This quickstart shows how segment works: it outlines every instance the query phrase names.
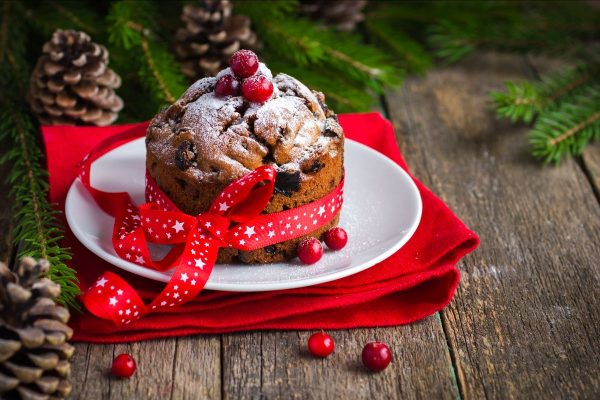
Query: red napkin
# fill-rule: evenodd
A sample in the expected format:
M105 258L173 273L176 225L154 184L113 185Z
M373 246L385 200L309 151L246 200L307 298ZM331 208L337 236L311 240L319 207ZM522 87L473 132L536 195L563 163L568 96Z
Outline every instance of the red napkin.
M423 199L423 215L416 233L402 249L374 267L349 277L320 285L298 289L255 293L242 293L203 291L196 300L168 312L149 315L129 325L117 328L110 322L99 319L86 312L82 314L74 312L70 324L75 330L74 340L104 343L123 342L202 333L219 333L263 329L333 329L398 325L416 321L440 310L450 302L459 280L459 273L455 266L459 259L477 247L479 240L444 204L419 182L415 180ZM132 128L145 131L147 123L106 127L41 127L45 143L50 181L50 198L62 210L67 192L77 173L77 164L97 143L110 136ZM360 142L384 154L406 169L406 165L399 151L391 123L377 113L339 115L340 122L349 138ZM71 247L74 255L71 266L77 270L81 288L85 290L103 271L110 270L120 275L137 288L146 302L159 292L163 284L130 274L101 260L86 249L68 231L63 245Z

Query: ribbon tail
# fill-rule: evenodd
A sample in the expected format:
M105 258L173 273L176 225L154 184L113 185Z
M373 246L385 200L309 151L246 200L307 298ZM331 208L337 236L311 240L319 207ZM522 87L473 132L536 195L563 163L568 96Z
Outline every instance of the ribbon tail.
M127 282L117 275L111 272L106 272L82 295L81 299L86 309L94 315L102 319L111 320L118 325L128 324L135 320L140 318L147 313L147 308L139 295Z

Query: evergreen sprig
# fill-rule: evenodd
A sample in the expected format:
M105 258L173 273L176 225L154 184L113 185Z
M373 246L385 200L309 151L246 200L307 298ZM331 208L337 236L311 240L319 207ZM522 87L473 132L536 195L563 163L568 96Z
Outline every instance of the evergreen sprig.
M512 122L521 121L529 123L536 119L530 135L533 155L545 161L557 163L566 156L579 154L590 140L597 140L600 124L600 64L583 64L568 70L559 72L540 81L534 82L527 81L520 83L507 82L507 92L492 92L491 97L496 109L497 115L501 118L509 118Z
M557 108L544 113L539 116L530 134L530 139L533 154L548 163L552 162L557 163L566 156L581 154L585 146L592 140L596 141L600 140L600 84L587 86L578 94L560 104Z
M336 110L365 110L374 102L371 93L382 93L385 87L398 84L402 81L403 71L395 66L392 58L385 52L376 47L365 44L359 35L337 32L318 26L314 22L298 17L296 1L285 0L280 2L248 1L235 2L234 12L249 16L252 20L253 26L264 45L264 49L261 55L276 72L287 72L325 92L328 99L334 103Z
M78 308L75 298L79 293L75 271L67 266L66 262L71 257L68 249L61 247L59 243L63 236L62 230L56 212L48 200L47 173L42 163L43 153L41 149L37 127L25 103L23 94L26 90L29 68L25 53L28 31L25 22L25 10L20 3L12 2L5 2L0 5L0 80L3 90L0 100L0 142L7 144L8 149L0 158L0 163L11 165L7 180L11 188L10 194L15 204L13 241L20 251L19 256L31 256L37 259L44 258L50 262L49 278L61 285L61 295L58 301L70 307Z
M113 4L107 18L109 25L109 41L121 54L121 58L117 55L114 59L116 71L126 70L131 67L132 60L137 71L138 83L142 86L152 95L151 99L156 109L167 103L173 103L186 88L184 77L165 43L157 34L156 12L155 3L148 1L137 1L123 0Z

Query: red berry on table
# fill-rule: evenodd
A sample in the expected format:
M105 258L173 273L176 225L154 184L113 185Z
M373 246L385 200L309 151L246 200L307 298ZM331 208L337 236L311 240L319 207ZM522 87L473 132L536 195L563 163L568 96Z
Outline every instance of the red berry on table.
M320 260L323 254L323 248L320 241L317 239L312 237L303 240L298 244L297 253L299 258L302 263L306 264L313 264Z
M377 372L384 370L388 366L392 359L392 355L390 350L387 345L381 342L377 341L373 341L366 344L363 349L362 354L362 361L365 366L372 371Z
M230 60L230 67L233 72L237 77L244 78L250 77L256 73L259 67L259 60L255 53L249 50L239 50L233 54Z
M263 75L255 75L244 80L242 86L242 93L246 99L252 102L261 103L266 101L272 96L274 88L272 83L270 79Z
M222 97L230 95L231 96L235 96L239 94L240 86L239 82L234 76L230 75L224 75L215 83L215 95Z
M339 227L333 227L325 232L324 237L325 244L332 250L339 250L345 247L348 241L348 237L347 233L343 228Z
M127 378L131 377L136 370L137 367L134 359L130 355L126 354L120 354L113 360L112 367L112 371L113 375L123 378Z
M308 343L308 348L311 354L317 357L326 357L334 351L335 345L333 338L329 335L323 332L317 332L310 336Z

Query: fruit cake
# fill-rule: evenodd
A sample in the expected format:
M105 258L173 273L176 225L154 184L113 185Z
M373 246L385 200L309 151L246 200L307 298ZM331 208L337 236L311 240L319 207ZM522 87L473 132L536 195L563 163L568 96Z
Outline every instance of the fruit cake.
M274 213L304 205L324 196L335 188L343 178L344 133L334 112L326 106L324 94L309 89L297 79L282 73L275 76L250 51L240 51L232 57L229 67L216 76L198 80L173 104L159 112L150 123L146 139L148 172L157 184L179 209L191 215L206 212L218 194L234 180L263 165L272 165L277 171L274 195L263 212ZM319 237L339 221L339 213L331 223L303 237L251 251L224 248L220 250L217 262L269 263L295 258L298 243L307 236Z

